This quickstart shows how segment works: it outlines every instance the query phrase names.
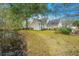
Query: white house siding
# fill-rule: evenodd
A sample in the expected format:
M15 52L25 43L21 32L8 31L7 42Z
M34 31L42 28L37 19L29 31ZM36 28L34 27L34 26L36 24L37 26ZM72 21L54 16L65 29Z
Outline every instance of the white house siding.
M32 28L34 30L41 30L41 27L40 22L36 21L31 23L30 22L29 28Z
M58 25L58 28L61 28L62 27L62 23L61 21Z
M40 24L37 24L33 25L33 30L41 30L41 28Z

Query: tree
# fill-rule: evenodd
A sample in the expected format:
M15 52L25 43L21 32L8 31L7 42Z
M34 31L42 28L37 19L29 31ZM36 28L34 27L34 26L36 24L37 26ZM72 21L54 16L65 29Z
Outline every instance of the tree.
M8 4L0 4L0 47L1 47L0 51L1 51L0 55L9 55L7 56L15 55L24 55L23 48L24 50L24 46L21 45L25 45L21 43L24 43L22 36L19 35L17 31L13 31L13 28L14 30L16 26L19 27L17 26L18 22L17 23L17 24L14 23L17 21L14 21L14 17L13 16L15 15L12 15L10 8ZM18 53L18 52L19 52L20 53ZM6 54L7 53L9 54ZM16 53L17 53L17 54L16 54Z
M7 30L12 29L10 28L12 23L11 22L10 16L10 12L8 4L0 4L0 21L2 22L0 28L0 29L4 29L6 30L9 29ZM6 6L5 7L5 5L6 5Z
M16 16L14 17L16 17L21 20L27 19L26 20L26 28L28 28L28 18L32 16L34 14L40 14L38 13L43 14L47 11L47 4L42 4L38 3L37 5L37 3L33 4L30 4L26 3L28 4L22 3L24 4L10 4L11 8L12 14Z
M79 29L79 20L77 20L73 22L73 25L78 27Z

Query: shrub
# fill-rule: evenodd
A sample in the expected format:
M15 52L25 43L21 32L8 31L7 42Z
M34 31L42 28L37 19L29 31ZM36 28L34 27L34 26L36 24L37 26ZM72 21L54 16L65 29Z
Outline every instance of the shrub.
M26 55L24 51L25 47L25 43L23 37L20 35L22 34L20 34L16 31L0 31L0 49L1 53L0 51L0 56L19 56Z
M59 29L60 32L64 34L70 34L72 30L69 28L68 28L63 27Z
M79 27L79 20L77 20L73 22L73 25Z

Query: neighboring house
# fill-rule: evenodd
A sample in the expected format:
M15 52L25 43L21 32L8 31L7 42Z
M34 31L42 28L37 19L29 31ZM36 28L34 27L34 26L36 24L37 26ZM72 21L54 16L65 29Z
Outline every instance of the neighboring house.
M63 20L62 23L63 27L72 27L73 23L73 21L71 20Z
M62 27L62 21L58 19L52 20L51 20L47 22L47 20L42 19L42 21L40 20L35 19L29 24L29 28L33 28L31 29L36 30L49 29L58 28Z
M62 23L63 27L71 28L72 29L72 33L76 32L78 29L79 28L73 25L74 20L64 20Z
M73 25L74 20L68 20L66 19L62 21L62 27L72 28L70 29L72 29L72 33L76 33L74 32L78 31L78 27Z
M29 25L29 28L32 28L34 30L41 30L41 22L38 20L34 19Z
M63 23L62 20L59 20L59 23L57 27L59 28L63 27Z
M44 18L40 19L36 18L32 19L31 20L33 21L29 22L28 27L30 29L36 30L49 29L59 28L64 27L71 28L72 29L72 33L73 32L77 31L77 27L73 26L73 21L72 20L68 20L64 19L66 20L62 19L58 19L48 20ZM23 28L26 28L26 21L24 19L23 24Z
M48 27L49 29L58 28L62 27L62 21L59 19L53 19L55 20L50 20L48 23Z
M47 27L46 23L44 23L45 21L44 20L34 19L33 20L29 25L29 28L32 28L34 30L40 30L48 28Z

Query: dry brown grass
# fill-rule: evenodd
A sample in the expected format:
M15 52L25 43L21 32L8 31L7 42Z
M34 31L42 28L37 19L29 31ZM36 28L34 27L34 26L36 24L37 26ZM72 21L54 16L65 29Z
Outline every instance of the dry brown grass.
M79 36L75 35L66 35L58 33L54 33L56 32L49 30L51 31L47 30L43 31L39 31L25 30L21 30L23 31L19 31L25 36L25 38L27 45L27 51L28 55L35 55L33 56L39 55L43 56L44 55L79 55Z

